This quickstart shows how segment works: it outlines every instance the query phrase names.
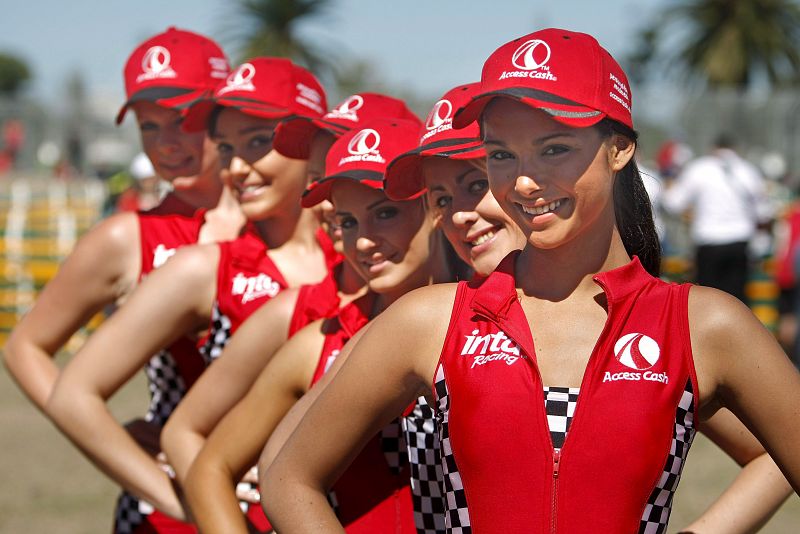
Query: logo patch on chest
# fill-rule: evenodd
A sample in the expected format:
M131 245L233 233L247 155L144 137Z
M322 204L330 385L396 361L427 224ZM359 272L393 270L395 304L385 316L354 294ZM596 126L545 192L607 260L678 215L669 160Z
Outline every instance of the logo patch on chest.
M252 301L265 296L273 297L279 293L281 288L279 284L266 274L260 273L256 276L246 277L243 273L239 273L232 279L232 287L231 291L233 296L242 296L242 304Z
M606 371L602 382L631 381L639 381L643 380L667 384L669 380L667 374L655 372L650 369L660 360L660 347L655 340L641 333L630 333L619 338L614 347L614 354L617 361L629 369L631 371L615 372Z
M461 351L461 356L470 356L473 358L471 368L493 362L502 362L508 365L512 365L520 359L520 347L502 331L487 334L483 336L479 336L479 329L472 330L472 335L466 335L464 345Z

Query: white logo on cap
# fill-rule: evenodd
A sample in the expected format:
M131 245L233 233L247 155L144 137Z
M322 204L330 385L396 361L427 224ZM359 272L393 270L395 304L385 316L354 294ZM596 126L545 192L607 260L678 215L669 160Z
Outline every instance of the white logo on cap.
M249 63L245 63L240 66L228 76L225 87L221 88L218 92L219 95L232 91L255 91L255 87L252 83L252 80L255 75L256 71L255 67Z
M526 78L556 81L557 77L550 72L550 68L547 64L551 57L551 50L548 44L544 41L537 39L533 39L527 41L518 47L512 56L511 61L514 66L520 70L505 71L499 76L498 80L503 80L509 78Z
M452 103L448 100L442 99L435 104L428 115L426 122L426 129L428 130L420 139L420 144L424 143L431 137L441 132L452 129L452 116L453 108Z
M523 70L535 70L547 64L550 58L551 52L548 44L542 40L534 39L526 42L515 51L512 57L512 63L517 67ZM535 51L542 47L545 49L545 58L541 61L537 61L534 56Z
M446 123L451 122L452 106L451 102L447 100L439 100L434 106L427 118L426 127L429 131L440 127Z
M380 143L380 136L378 132L373 129L365 129L358 132L350 141L348 145L348 151L354 155L374 154L378 153L377 149Z
M354 122L358 122L358 116L356 112L362 107L364 102L362 97L359 95L351 95L336 108L330 111L324 118L337 118L349 120Z
M381 141L380 133L373 129L363 129L355 134L350 140L348 144L348 152L352 155L341 158L339 162L340 166L344 164L359 161L367 161L381 163L385 163L386 160L382 157L378 149Z
M169 52L165 47L159 46L153 46L146 51L142 59L141 67L144 72L137 77L137 83L146 80L150 80L160 78L175 78L177 75L170 65L171 60L171 56Z
M298 94L295 99L296 102L315 111L321 115L324 111L321 105L321 96L319 92L313 88L298 82L295 87L298 91Z

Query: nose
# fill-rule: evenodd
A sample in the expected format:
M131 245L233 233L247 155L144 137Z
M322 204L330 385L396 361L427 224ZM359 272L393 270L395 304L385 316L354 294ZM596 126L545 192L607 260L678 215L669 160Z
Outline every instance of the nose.
M181 145L181 140L184 135L177 126L165 126L160 131L158 142L158 146L162 153L167 154L173 153L179 150Z
M249 175L251 171L251 167L246 161L239 157L235 156L232 157L228 167L229 172L232 180L240 179L244 179Z
M452 216L452 220L455 226L459 228L466 228L470 226L476 222L478 218L478 214L473 210L469 210L465 209L454 212Z
M524 197L528 198L532 197L542 190L539 180L535 179L533 173L528 172L526 173L521 173L516 179L514 188L517 193Z
M378 244L378 240L366 234L363 233L357 237L356 242L356 248L359 253L366 254L371 253L376 248Z

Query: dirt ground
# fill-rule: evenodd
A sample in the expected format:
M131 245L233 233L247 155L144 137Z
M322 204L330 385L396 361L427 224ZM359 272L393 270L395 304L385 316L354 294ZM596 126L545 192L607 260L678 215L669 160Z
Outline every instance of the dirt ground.
M0 373L0 453L0 534L36 533L79 534L109 533L111 529L111 511L118 492L115 486L89 464L23 396L15 386L4 368ZM737 466L704 437L698 436L690 453L672 516L670 532L677 532L702 510L736 474ZM143 376L138 376L112 399L111 409L119 418L127 420L143 413L146 402L146 387ZM800 498L793 496L761 532L772 534L795 534L800 531Z

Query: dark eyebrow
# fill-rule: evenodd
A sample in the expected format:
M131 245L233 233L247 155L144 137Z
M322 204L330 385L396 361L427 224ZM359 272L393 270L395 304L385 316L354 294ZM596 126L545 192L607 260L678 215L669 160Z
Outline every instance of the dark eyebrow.
M252 126L248 126L243 128L239 130L239 134L245 134L263 130L265 131L274 132L275 127L259 125L254 125Z
M569 131L561 131L543 136L534 140L533 144L542 144L552 139L560 137L574 137L573 133ZM491 144L501 146L505 146L505 143L499 140L484 138L484 144Z
M480 172L480 169L473 167L471 167L456 177L456 184L461 185L461 184L465 179L468 175L476 171Z
M368 211L378 206L383 203L390 202L391 202L391 199L387 198L383 198L367 206L366 209ZM350 212L340 211L336 211L336 215L339 216L350 215Z

